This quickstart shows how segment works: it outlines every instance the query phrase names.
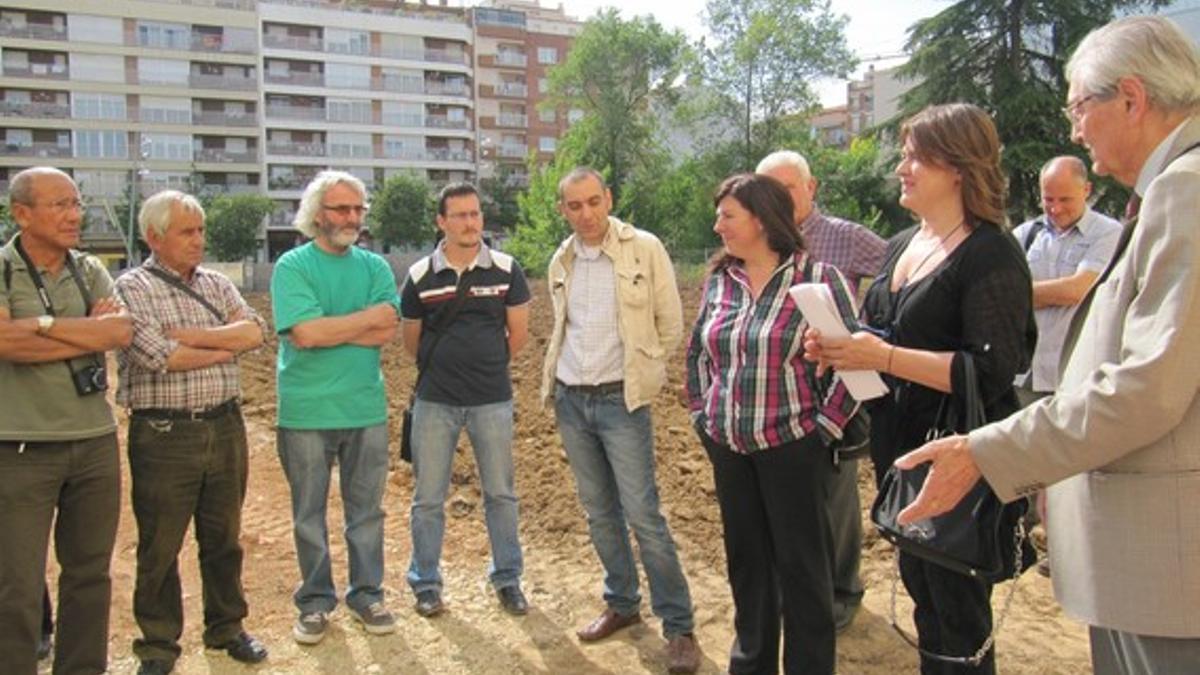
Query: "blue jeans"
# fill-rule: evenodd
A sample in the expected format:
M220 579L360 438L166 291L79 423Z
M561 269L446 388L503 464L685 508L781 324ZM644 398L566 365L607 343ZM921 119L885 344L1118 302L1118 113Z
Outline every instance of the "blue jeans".
M649 585L653 612L662 619L664 633L668 638L694 631L693 610L689 591L666 520L661 514L655 475L653 432L649 405L627 412L622 392L594 394L569 391L559 384L554 395L558 428L576 481L577 491L586 512L592 542L605 570L604 598L609 607L623 616L637 612L641 601L637 573L627 526L632 528L637 538L641 560Z
M329 430L278 429L278 453L291 490L295 542L302 580L293 600L301 612L330 611L338 604L331 571L326 512L332 467L336 461L339 467L349 565L349 585L345 602L357 611L383 600L382 581L384 570L383 542L384 514L381 504L388 470L387 425L381 424L364 428Z
M515 493L512 451L513 417L513 400L476 406L454 406L418 399L414 402L412 436L413 450L414 491L411 513L413 552L407 578L414 593L443 587L439 568L445 525L444 506L450 482L452 462L461 431L465 427L473 449L484 496L485 520L493 556L487 572L495 589L518 585L523 569L523 559L518 533L518 501Z

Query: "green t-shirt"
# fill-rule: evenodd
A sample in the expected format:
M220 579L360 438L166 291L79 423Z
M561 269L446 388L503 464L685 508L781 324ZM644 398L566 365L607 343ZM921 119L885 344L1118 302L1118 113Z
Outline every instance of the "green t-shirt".
M103 393L78 396L64 361L33 364L16 363L0 360L0 441L65 441L91 438L115 431L116 425L111 409ZM0 305L15 319L41 316L46 312L24 262L15 249L13 239L0 252L0 270L8 260L9 272L7 280L0 279ZM42 277L57 317L85 317L84 300L69 270L64 266L55 277L42 270ZM99 259L72 251L77 267L93 301L113 295L113 281ZM94 363L90 356L72 360L76 369ZM104 363L104 354L98 354L99 363ZM114 383L111 372L108 379L111 387Z
M349 429L376 425L387 421L387 405L379 348L346 344L324 348L298 349L288 338L289 331L298 324L318 318L344 316L383 302L391 303L398 310L399 303L394 275L389 265L382 257L354 246L344 255L329 254L310 242L284 254L276 264L271 282L271 296L276 332L280 335L277 365L278 426L293 429Z

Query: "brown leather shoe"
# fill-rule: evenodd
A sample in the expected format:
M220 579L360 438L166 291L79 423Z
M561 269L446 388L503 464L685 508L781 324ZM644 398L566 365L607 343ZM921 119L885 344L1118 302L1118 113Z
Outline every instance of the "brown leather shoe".
M640 613L635 613L627 616L621 615L611 608L607 608L601 615L576 633L579 639L584 642L592 642L606 638L621 629L637 623L641 621Z
M700 663L700 651L693 634L683 634L671 638L666 648L666 652L668 664L668 672L675 674L689 674L694 673L698 670Z

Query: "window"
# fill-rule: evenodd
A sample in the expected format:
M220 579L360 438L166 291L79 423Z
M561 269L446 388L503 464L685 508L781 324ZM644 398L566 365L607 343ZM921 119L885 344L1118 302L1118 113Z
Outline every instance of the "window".
M70 66L72 79L86 81L125 83L125 72L124 57L116 55L70 53Z
M578 122L583 119L584 115L583 111L579 109L572 109L568 111L567 119L569 124L574 124Z
M175 124L189 124L192 120L190 99L175 97L163 97L141 96L139 100L140 110L139 118L143 122L151 122Z
M554 152L556 148L556 137L551 137L543 136L539 138L539 151L544 152Z
M328 132L328 148L330 157L351 158L370 158L373 154L371 133Z
M557 115L555 109L541 109L538 113L538 118L542 123L553 124L557 122Z
M556 64L558 61L558 52L557 48L551 47L539 47L537 52L539 64Z
M138 58L138 73L139 81L146 83L187 85L189 81L189 63L183 60Z
M370 66L330 62L325 64L325 86L348 89L370 89L371 83Z
M336 53L364 55L368 53L369 43L368 33L361 31L354 31L342 29L328 28L325 32L325 47L327 51Z
M415 136L407 136L385 135L383 139L383 148L385 157L392 159L419 159L423 156L424 138Z
M390 126L421 127L424 123L424 105L417 103L407 103L388 101L382 101L382 124Z
M183 24L150 22L143 21L138 23L137 30L137 36L138 44L142 46L166 49L189 49L191 37L189 27Z
M72 96L72 117L79 119L102 119L125 120L127 116L126 96L119 94L110 94L75 92Z
M193 145L191 135L185 134L142 133L142 147L150 149L147 158L151 159L185 161L191 161Z
M329 98L327 102L327 121L368 124L372 122L371 102L366 100L337 99Z
M82 194L87 197L111 197L124 195L128 187L129 171L110 171L75 169L74 177Z
M548 78L538 78L537 89L539 94L546 94L548 91Z
M73 132L74 138L75 158L128 158L128 135L125 131L109 130L81 130Z
M114 17L103 17L71 13L68 25L68 33L69 39L72 43L83 42L113 44L119 45L124 43L122 19Z

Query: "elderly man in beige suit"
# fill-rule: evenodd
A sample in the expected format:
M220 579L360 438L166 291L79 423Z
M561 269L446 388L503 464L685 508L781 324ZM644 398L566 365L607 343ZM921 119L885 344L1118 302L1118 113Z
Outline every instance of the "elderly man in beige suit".
M1003 500L1013 500L1048 485L1048 525L1055 594L1067 612L1089 624L1095 673L1200 673L1200 352L1200 97L1200 59L1196 46L1174 23L1161 17L1125 17L1086 36L1067 65L1069 92L1066 110L1075 140L1088 148L1096 171L1134 188L1141 214L1127 221L1113 261L1096 282L1071 325L1064 350L1065 363L1059 392L1006 419L971 432L931 443L896 461L901 468L934 462L919 499L901 515L902 522L913 522L949 510L982 475Z

